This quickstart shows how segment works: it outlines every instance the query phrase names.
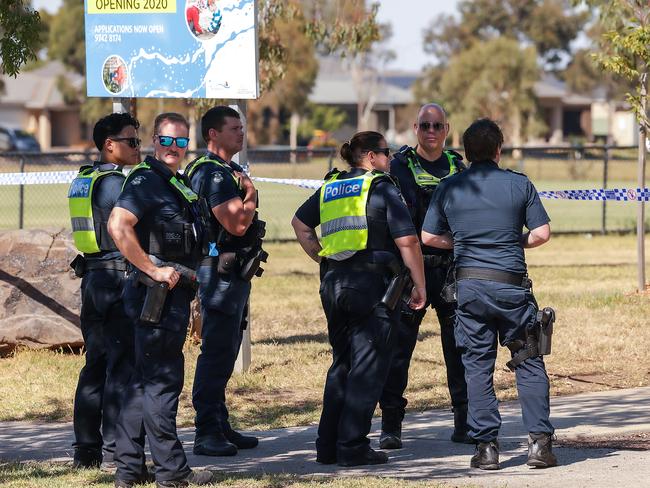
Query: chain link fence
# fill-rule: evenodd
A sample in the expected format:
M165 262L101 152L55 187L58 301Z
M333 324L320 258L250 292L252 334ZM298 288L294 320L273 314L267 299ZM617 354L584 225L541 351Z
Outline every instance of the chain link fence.
M32 228L69 228L67 193L71 172L76 172L81 165L90 163L98 157L97 152L16 153L0 154L0 229ZM500 166L527 174L539 190L570 190L612 188L636 188L637 147L586 146L582 147L556 147L504 148ZM551 217L554 232L572 232L599 233L634 231L637 205L631 202L602 201L546 200L542 200ZM261 149L248 149L248 162L252 176L274 178L321 179L334 165L343 168L348 165L338 160L338 150L334 148L315 149L278 147ZM269 182L258 182L261 218L267 221L267 237L271 240L293 239L293 232L289 223L296 208L311 194L312 190ZM198 156L203 152L188 152L187 162Z

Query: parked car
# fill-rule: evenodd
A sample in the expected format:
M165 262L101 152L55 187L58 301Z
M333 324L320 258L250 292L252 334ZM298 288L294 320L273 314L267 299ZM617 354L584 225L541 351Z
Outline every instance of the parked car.
M40 152L41 148L39 142L34 137L34 136L21 129L5 127L0 127L0 152Z

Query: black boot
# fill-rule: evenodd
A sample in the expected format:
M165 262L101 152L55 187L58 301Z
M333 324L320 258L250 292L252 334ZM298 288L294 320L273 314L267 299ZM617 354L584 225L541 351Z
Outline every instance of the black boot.
M192 452L196 455L213 456L233 456L237 454L237 447L226 439L226 437L221 433L205 436L196 436Z
M379 441L379 447L382 449L398 449L402 448L401 433L403 414L399 409L393 408L382 409L382 430Z
M451 436L451 441L457 443L462 443L471 444L475 442L472 439L468 437L467 414L468 410L467 404L462 404L451 408L454 414L454 430Z
M230 443L235 445L239 449L249 449L253 448L257 446L259 442L257 437L244 435L230 428L230 429L223 431L226 438Z
M370 465L383 464L388 461L388 457L385 453L368 448L368 449L360 454L358 453L350 454L349 452L345 457L338 453L337 457L339 466L348 467L362 465Z
M540 433L538 434L530 433L528 443L528 459L526 464L531 467L542 468L552 467L557 465L557 459L552 450L552 434Z
M472 456L470 466L473 468L477 468L485 470L496 470L500 469L499 462L499 451L498 442L496 440L486 443L480 442L476 445L475 454Z
M73 459L73 468L78 469L89 469L98 468L102 461L102 454L101 450L90 449L82 448L75 448Z

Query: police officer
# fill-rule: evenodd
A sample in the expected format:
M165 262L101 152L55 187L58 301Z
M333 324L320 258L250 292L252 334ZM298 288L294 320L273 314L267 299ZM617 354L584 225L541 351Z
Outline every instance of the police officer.
M200 286L199 292L202 320L202 343L195 374L192 399L196 414L195 421L196 433L193 452L200 455L217 456L235 455L238 449L248 449L257 446L259 439L234 431L229 423L225 397L226 386L232 374L246 325L252 273L248 273L250 261L261 252L261 238L263 234L263 224L257 217L257 192L251 180L232 159L242 149L244 136L242 123L238 111L226 106L216 106L207 111L201 119L202 135L207 144L207 154L189 164L186 173L191 179L191 185L200 197L205 198L211 210L208 226L208 247L198 270Z
M426 215L422 236L423 244L438 248L454 250L457 281L456 343L462 348L468 386L469 406L468 423L470 436L477 444L470 466L482 469L500 469L497 438L501 422L493 386L493 375L497 353L497 340L512 351L513 359L525 353L531 334L537 329L538 311L526 273L524 249L540 246L550 239L549 218L533 185L525 175L498 168L503 140L502 132L494 122L488 119L481 119L474 122L462 135L466 156L472 164L468 170L445 180L440 185ZM524 423L529 433L528 466L549 467L557 464L552 448L553 427L549 420L549 383L542 357L536 354L520 357L514 366ZM530 230L522 234L523 226Z
M127 313L135 324L135 373L127 391L117 430L116 449L117 474L114 486L129 487L143 480L145 472L144 431L148 438L154 464L157 487L171 487L210 483L212 476L208 471L191 471L176 431L176 415L184 378L184 359L182 351L189 319L190 303L194 295L191 272L196 264L201 230L197 223L196 195L178 172L188 144L189 124L180 114L164 112L155 119L153 140L154 154L131 171L109 220L109 230L118 247L129 262L129 272L124 289L124 302ZM164 298L165 287L169 290Z
M132 327L125 313L121 297L126 264L107 230L108 217L120 194L124 178L122 166L138 164L139 156L138 121L128 114L113 113L99 120L93 129L93 140L100 153L100 160L82 167L71 185L68 196L74 243L81 254L71 263L76 274L81 277L81 328L85 346L85 364L80 373L74 403L73 425L75 437L73 465L78 468L87 468L101 465L105 468L112 468L115 445L115 430L121 395L132 373Z
M385 381L395 337L394 329L399 319L399 304L391 303L385 296L389 284L400 277L404 265L409 271L414 283L410 298L410 306L415 310L423 308L426 297L421 249L410 216L394 180L385 173L389 167L389 149L383 136L376 132L360 132L341 146L341 156L352 168L348 171L333 170L326 175L324 184L297 211L292 221L298 240L307 254L322 266L320 294L328 325L328 333L333 352L333 361L327 375L316 446L318 463L348 466L385 463L388 459L385 453L371 449L367 438L373 413ZM321 224L322 239L320 244L314 228Z
M402 448L401 425L407 403L404 393L407 386L409 365L417 340L420 325L430 304L436 311L441 332L442 349L447 373L447 382L454 414L454 430L450 439L455 442L469 442L467 435L467 388L460 350L455 346L454 331L455 304L444 300L440 295L453 258L450 251L423 246L427 293L427 304L422 310L415 312L408 307L403 307L397 331L398 338L386 384L379 402L382 412L382 432L380 438L380 447L387 449ZM408 208L419 235L430 200L438 185L442 180L465 169L461 156L453 151L443 149L449 130L445 112L441 106L431 103L420 107L414 129L418 143L415 148L404 146L395 154L390 166L390 174L397 179Z

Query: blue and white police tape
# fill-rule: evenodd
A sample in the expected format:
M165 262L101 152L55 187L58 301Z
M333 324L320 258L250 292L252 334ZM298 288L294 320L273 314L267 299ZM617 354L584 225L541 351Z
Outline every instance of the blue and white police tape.
M650 201L650 188L617 188L613 189L592 189L539 191L540 198L564 200L603 201L607 200L616 201ZM0 173L0 186L16 185L61 184L70 183L78 173L77 171L52 171L50 172L6 173ZM319 189L322 185L324 180L316 179L300 179L253 177L254 181L289 185L307 189Z

